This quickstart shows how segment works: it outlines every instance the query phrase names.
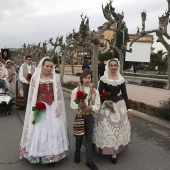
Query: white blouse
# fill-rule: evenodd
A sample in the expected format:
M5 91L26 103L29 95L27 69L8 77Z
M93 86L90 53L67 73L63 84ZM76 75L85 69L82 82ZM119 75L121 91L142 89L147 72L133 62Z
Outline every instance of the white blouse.
M94 105L92 107L92 111L97 112L100 108L100 96L98 90L95 89L96 93L95 102L94 100ZM78 110L78 104L76 104L74 100L76 99L76 94L78 90L76 89L79 87L77 87L72 91L71 95L71 99L70 106L71 108L76 110L77 108ZM90 88L91 87L84 87L84 92L88 94L89 94ZM88 105L88 95L85 100L86 105Z

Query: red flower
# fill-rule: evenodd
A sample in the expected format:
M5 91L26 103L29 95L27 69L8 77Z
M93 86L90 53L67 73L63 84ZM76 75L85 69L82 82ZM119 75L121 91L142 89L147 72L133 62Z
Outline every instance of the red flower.
M84 93L83 91L77 91L76 99L80 100L83 99Z
M42 102L37 102L36 104L36 108L40 110L46 110L46 105Z
M134 106L137 107L138 107L138 103L136 102L134 102Z
M109 93L105 91L102 93L102 96L108 96Z
M27 79L31 79L32 78L32 74L28 74L27 77Z

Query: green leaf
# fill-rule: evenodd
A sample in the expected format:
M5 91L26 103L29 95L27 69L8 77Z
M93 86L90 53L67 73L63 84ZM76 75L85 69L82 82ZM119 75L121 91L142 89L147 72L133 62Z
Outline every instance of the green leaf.
M79 104L80 102L80 100L76 99L74 100L76 104Z
M32 122L36 123L40 121L42 115L42 111L40 110L35 110L33 114L34 114L34 121Z
M86 98L88 94L86 93L85 92L82 100L84 101Z
M32 106L32 111L34 111L38 109L34 106L33 108Z

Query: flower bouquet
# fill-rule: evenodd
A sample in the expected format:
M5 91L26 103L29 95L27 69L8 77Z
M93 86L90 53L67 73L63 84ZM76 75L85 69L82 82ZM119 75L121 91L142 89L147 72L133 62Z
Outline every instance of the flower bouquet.
M80 91L77 91L76 95L76 99L74 100L76 104L81 104L79 103L84 102L85 98L86 100L87 94L88 93L83 93L85 92L78 90Z
M108 100L106 101L112 103L112 107L113 105L113 101L111 100L110 99L111 96L109 92L105 91L101 94L101 101L103 101ZM105 109L111 109L112 112L115 113L114 107L111 108L107 106L106 106L104 103L102 107L105 111Z
M83 115L85 115L85 111L82 109L84 109L81 104L82 103L83 103L87 96L87 93L83 93L85 92L78 90L80 91L77 91L76 95L76 99L74 100L77 105L78 103L78 109L76 111L76 117L74 118L73 129L74 133L73 135L75 136L84 135L85 131L84 119Z
M41 115L42 115L42 111L45 111L46 110L46 106L45 103L41 102L37 102L35 106L33 108L32 106L32 111L34 111L33 116L34 114L34 119L32 123L34 124L40 121Z
M27 76L27 80L29 83L32 77L32 74L29 73Z

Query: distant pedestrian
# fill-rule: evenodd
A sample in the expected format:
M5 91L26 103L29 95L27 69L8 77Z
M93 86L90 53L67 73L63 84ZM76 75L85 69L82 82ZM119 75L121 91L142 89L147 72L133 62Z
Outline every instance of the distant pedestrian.
M135 75L136 75L137 70L137 66L135 65L133 65L134 76Z
M10 60L7 60L6 63L6 68L8 71L8 80L10 87L9 91L13 99L15 100L16 96L16 71L14 67L12 65Z
M23 84L23 90L24 100L25 106L26 108L28 95L30 81L33 74L35 70L35 66L33 65L32 64L32 58L29 54L27 57L26 55L26 62L21 65L19 73L19 79Z
M104 74L105 69L105 65L103 61L101 61L98 65L98 79L100 79L100 76L101 78Z
M84 61L82 68L82 71L86 69L89 69L90 71L90 67L88 63L86 62L88 61Z

